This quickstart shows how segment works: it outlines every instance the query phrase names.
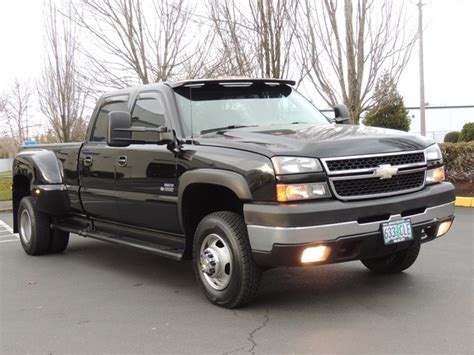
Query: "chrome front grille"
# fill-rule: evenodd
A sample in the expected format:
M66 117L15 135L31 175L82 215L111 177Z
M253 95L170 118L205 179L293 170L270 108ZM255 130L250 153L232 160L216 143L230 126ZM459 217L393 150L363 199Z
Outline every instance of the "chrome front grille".
M386 194L390 194L396 192L404 192L416 190L423 186L425 178L425 172L423 171L414 172L396 175L389 179L381 179L377 177L361 178L357 179L337 180L332 181L332 182L336 195L342 197L360 197L364 196L365 198L374 197Z
M355 170L375 168L382 164L389 164L393 166L404 166L416 164L425 164L425 159L424 152L415 152L411 153L377 156L362 157L346 158L340 158L326 161L328 172L341 172Z
M421 190L425 184L425 177L426 163L425 156L423 151L394 153L358 156L340 157L321 159L324 167L329 176L329 182L334 195L339 199L346 200L366 199L401 194Z

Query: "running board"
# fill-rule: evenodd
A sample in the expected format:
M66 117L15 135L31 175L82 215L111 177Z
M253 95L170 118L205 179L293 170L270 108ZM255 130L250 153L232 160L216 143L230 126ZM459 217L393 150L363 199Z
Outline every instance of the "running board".
M162 246L134 239L111 234L104 232L89 231L62 224L53 224L50 226L54 229L76 234L84 237L127 246L161 256L177 260L182 260L184 249L173 248L166 246Z

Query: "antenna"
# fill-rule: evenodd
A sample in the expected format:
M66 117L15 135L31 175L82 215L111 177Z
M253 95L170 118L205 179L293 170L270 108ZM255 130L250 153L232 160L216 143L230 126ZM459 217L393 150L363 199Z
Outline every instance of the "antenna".
M190 104L190 117L191 123L190 121L191 127L191 144L194 144L194 140L193 138L194 134L193 125L193 115L192 92L192 86L189 87L190 93L189 92Z

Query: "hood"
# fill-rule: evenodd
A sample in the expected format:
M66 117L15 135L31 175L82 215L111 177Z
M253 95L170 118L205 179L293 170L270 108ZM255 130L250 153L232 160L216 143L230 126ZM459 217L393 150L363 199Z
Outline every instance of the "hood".
M359 155L419 150L424 149L435 142L422 136L407 133L402 131L354 125L328 124L322 125L292 124L290 125L273 125L235 129L202 135L194 138L195 144L210 146L225 147L250 151L271 157L277 155L303 156L323 158L353 155Z

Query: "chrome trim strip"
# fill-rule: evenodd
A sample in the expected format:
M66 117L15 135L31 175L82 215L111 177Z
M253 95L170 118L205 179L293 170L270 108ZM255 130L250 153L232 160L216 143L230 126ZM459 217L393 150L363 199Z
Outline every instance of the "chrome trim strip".
M391 216L386 220L361 224L356 221L303 227L275 227L256 225L247 225L250 244L252 249L256 251L270 252L275 244L297 244L333 240L341 237L354 236L360 234L365 234L379 231L381 222L382 223L403 219L399 213ZM413 224L425 222L433 221L454 215L455 201L448 203L428 208L422 213L404 217L403 218L409 218Z
M375 174L375 170L371 169L372 174L356 175L346 176L342 176L332 177L328 180L340 181L338 180L352 180L368 178L372 178L376 177ZM402 175L406 174L419 172L423 171L427 171L426 170L423 166L423 168L419 168L407 170L399 171L394 176Z
M340 157L324 158L320 159L322 163L324 168L328 175L354 174L355 173L370 172L374 170L374 168L354 169L351 170L333 171L330 170L327 165L327 161L347 160L354 159L367 158L385 156L394 156L399 155L414 154L423 153L424 161L422 162L410 164L399 165L393 166L401 169L405 168L423 166L427 164L426 155L424 150L420 150L418 151L410 151L391 153L382 153L362 155L344 156Z

